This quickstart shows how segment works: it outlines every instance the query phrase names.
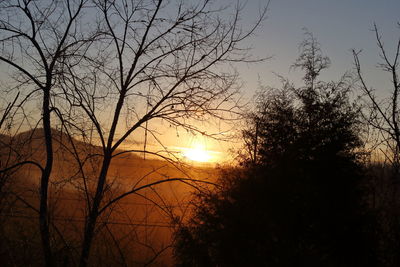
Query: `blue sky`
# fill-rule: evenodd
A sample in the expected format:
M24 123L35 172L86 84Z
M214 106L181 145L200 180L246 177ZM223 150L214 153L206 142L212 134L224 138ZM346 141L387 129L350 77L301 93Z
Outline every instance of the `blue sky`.
M331 58L332 65L322 78L328 80L335 80L347 70L351 70L353 66L351 48L364 50L360 58L369 82L376 87L386 87L387 76L382 76L376 65L379 61L378 51L374 34L371 30L374 22L379 26L387 51L393 51L400 34L400 28L396 25L400 20L400 0L271 0L267 19L250 42L254 48L253 54L259 56L272 56L274 58L258 65L242 65L238 67L245 85L246 95L251 96L257 88L258 76L264 85L279 86L279 82L271 72L276 72L298 82L301 74L288 69L298 55L298 44L303 39L304 27L314 34L320 43L324 53ZM242 17L244 26L249 25L260 6L268 1L249 0Z

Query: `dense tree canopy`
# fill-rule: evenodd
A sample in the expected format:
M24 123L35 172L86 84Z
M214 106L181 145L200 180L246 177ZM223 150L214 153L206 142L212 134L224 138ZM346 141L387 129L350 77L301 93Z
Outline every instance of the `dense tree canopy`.
M193 219L186 225L181 227L177 233L176 257L179 263L184 266L361 266L374 265L372 249L368 244L368 219L364 211L359 185L365 174L361 166L359 149L362 143L359 137L356 107L349 100L350 77L345 76L338 82L323 82L317 80L318 74L329 66L329 58L322 56L319 45L311 34L307 34L305 41L301 45L300 55L294 66L304 70L305 87L296 87L285 81L282 90L268 89L260 93L256 112L250 116L251 125L249 130L244 132L249 155L240 168L224 172L221 177L222 187L213 192L200 194Z

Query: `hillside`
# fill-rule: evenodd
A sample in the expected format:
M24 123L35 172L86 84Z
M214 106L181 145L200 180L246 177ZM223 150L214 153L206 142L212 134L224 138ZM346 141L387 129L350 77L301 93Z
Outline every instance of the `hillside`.
M104 213L99 220L113 233L113 238L124 239L124 249L132 250L131 257L143 262L153 257L160 251L164 251L155 263L165 262L171 264L172 255L169 246L172 241L173 226L172 221L185 220L190 213L188 204L191 198L192 187L180 182L167 182L146 189L126 197L111 207L109 211ZM77 245L82 232L84 219L88 211L87 204L93 196L101 163L101 148L97 146L83 142L74 138L70 139L62 132L53 129L54 152L54 165L50 181L49 204L57 228L65 229L63 238ZM152 159L144 159L132 153L125 153L113 159L108 175L103 205L108 201L123 193L146 184L170 178L185 177L209 181L214 181L216 174L213 168L197 167L177 163L176 165L164 161ZM20 230L13 228L22 226L30 231L27 235L32 239L32 246L38 241L37 214L34 210L38 210L40 175L40 170L34 165L25 165L17 170L9 180L7 190L13 195L8 200L13 201L12 213L6 212L1 216L7 216L10 229L16 233ZM1 136L1 157L2 167L9 166L15 161L30 160L43 164L45 159L43 135L41 128L35 130L21 133L13 137L7 136ZM111 249L104 243L96 242L96 251L106 257L105 251ZM109 235L100 231L98 238L111 238Z

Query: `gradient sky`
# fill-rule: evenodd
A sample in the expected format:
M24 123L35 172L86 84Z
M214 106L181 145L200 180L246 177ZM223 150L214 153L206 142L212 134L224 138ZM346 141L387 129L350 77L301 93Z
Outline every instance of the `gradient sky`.
M374 86L382 86L383 78L377 74L376 64L379 60L375 37L371 30L375 21L381 31L384 42L387 47L388 51L393 51L400 34L400 28L396 25L400 20L400 0L277 0L271 0L267 19L250 42L254 48L253 54L259 56L273 56L273 59L261 64L247 66L243 65L238 68L246 85L245 89L250 95L256 90L258 77L260 77L263 84L268 85L279 86L279 82L271 72L276 72L297 81L302 74L288 69L298 55L298 44L303 40L304 26L314 35L321 44L323 52L330 57L332 64L331 69L321 78L329 80L336 80L344 72L353 68L351 49L362 49L361 62L365 68L365 72L373 76L368 79ZM251 18L256 14L260 6L268 1L247 1L247 6L242 18L244 26L251 22Z
M390 87L390 76L377 69L376 65L380 60L374 34L371 30L375 22L383 35L383 40L389 52L393 52L400 34L400 28L396 25L400 20L400 0L271 0L267 18L252 38L248 40L246 44L253 47L252 54L257 57L267 57L272 56L273 58L264 62L255 64L242 64L236 65L243 83L242 91L246 99L250 100L258 89L260 83L265 86L280 87L280 82L274 72L284 76L301 86L302 72L289 69L299 54L298 46L304 37L304 27L311 31L320 43L323 53L331 58L331 67L320 78L326 81L337 80L347 71L351 71L354 67L351 49L363 50L360 59L368 84L380 90L379 95L383 95ZM189 147L197 143L203 144L206 149L223 152L219 156L226 157L229 147L238 147L233 143L220 143L211 141L199 136L194 137L183 133L179 136L174 132L167 132L166 136L171 146L178 144L183 147ZM248 0L241 17L243 27L247 29L256 18L261 6L265 5L269 1L259 0ZM227 0L219 0L214 3L232 5L237 1Z
M383 96L389 87L390 77L375 67L380 60L374 34L371 30L374 22L378 25L388 52L392 56L397 41L400 36L400 29L397 25L400 20L400 0L271 0L266 20L251 38L245 44L253 47L252 54L257 57L274 57L264 62L255 64L238 64L237 69L243 82L242 90L245 98L250 100L258 89L260 83L265 86L279 87L280 83L274 72L284 76L300 86L302 73L298 71L290 70L290 66L298 56L298 45L304 38L304 27L311 31L320 43L324 54L330 57L332 64L330 69L322 75L321 80L337 80L345 72L353 69L353 59L351 49L363 50L360 59L367 81L370 85L380 89L379 94ZM160 124L157 130L165 129L166 146L172 148L187 147L199 145L217 152L226 151L229 146L225 143L210 142L199 136L193 137L181 132L166 129L166 125ZM266 5L267 0L247 0L240 22L244 28L248 28L254 22L261 7ZM234 5L237 0L215 0L215 5Z

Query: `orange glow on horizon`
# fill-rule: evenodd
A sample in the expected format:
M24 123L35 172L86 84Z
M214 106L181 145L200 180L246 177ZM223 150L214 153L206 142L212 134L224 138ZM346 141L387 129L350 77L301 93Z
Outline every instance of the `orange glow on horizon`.
M184 153L184 157L188 159L193 161L204 162L211 162L209 161L213 158L212 157L208 151L200 148L189 148L191 149L187 149Z
M195 142L190 145L190 147L176 147L174 148L181 152L179 153L181 154L183 159L186 160L193 161L201 163L207 163L216 162L219 160L221 152L214 151L208 150L204 144L200 142Z

